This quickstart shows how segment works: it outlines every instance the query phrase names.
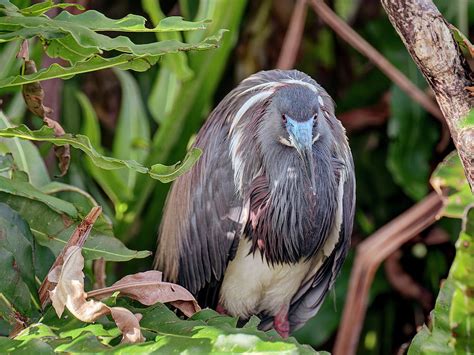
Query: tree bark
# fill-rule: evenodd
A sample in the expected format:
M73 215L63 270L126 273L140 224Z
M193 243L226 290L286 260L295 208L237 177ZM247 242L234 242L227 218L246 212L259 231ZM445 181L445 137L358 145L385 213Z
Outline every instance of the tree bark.
M455 145L461 159L467 179L474 193L474 127L464 127L463 123L473 105L473 100L466 88L473 85L472 80L473 74L454 39L446 21L431 0L382 0L382 4L388 15L390 21L397 31L413 59L435 93L436 99L445 118Z

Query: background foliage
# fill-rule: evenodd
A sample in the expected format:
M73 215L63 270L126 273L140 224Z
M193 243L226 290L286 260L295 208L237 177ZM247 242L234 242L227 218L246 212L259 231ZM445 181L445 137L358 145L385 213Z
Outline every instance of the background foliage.
M294 1L196 0L158 1L82 1L84 6L99 12L83 15L73 6L70 13L40 3L16 15L16 22L5 19L15 11L6 0L0 0L0 64L0 94L4 114L0 114L0 154L0 172L0 233L20 241L13 251L9 243L0 244L0 263L6 271L13 262L18 266L0 287L3 297L0 304L3 334L8 334L17 320L7 317L14 310L40 320L35 290L73 230L93 205L101 204L105 212L94 227L84 249L86 260L86 283L93 284L92 259L103 257L107 260L107 284L126 274L151 268L148 250L154 250L158 225L169 184L163 184L184 171L200 154L192 151L181 166L173 165L184 158L190 143L209 112L224 95L242 79L259 70L275 67ZM357 173L357 207L353 246L422 198L431 190L429 179L438 164L455 148L447 141L445 128L381 73L377 68L335 35L310 10L296 66L313 77L334 97L338 114L348 131ZM387 261L400 267L396 273L387 266L378 272L371 290L368 312L359 346L360 354L392 354L411 340L421 326L410 353L436 352L442 345L453 351L452 324L463 324L460 297L466 288L463 273L472 255L471 249L459 253L434 309L433 327L422 327L434 305L442 279L446 278L455 254L455 240L459 251L467 237L472 241L472 229L468 217L461 232L461 220L470 195L463 200L438 223L402 247L399 259ZM176 345L173 337L159 334L194 334L179 346L221 351L237 341L234 321L205 310L189 323L178 319L162 305L144 310L148 343L136 346L143 350L164 350ZM42 325L33 326L14 340L1 338L0 349L76 351L105 351L107 344L116 345L118 333L111 322L79 326L71 317L58 324L47 311ZM423 90L427 86L389 22L378 0L360 1L335 0L330 2L337 13ZM353 254L349 256L332 296L328 297L319 314L295 335L298 342L325 350L331 350L346 295ZM18 84L53 77L68 79L44 81L45 104L53 109L52 115L72 136L55 138L51 129L41 128L41 120L27 111ZM464 1L453 2L435 1L445 17L467 35L474 16L474 4ZM73 149L69 172L61 178L50 148L53 141L79 148ZM22 38L30 38L30 55L40 69L37 74L21 75L21 61L16 58ZM233 351L258 350L270 335L257 332L251 320L244 346ZM408 275L423 297L411 299L392 280ZM462 171L451 165L436 172L437 177L452 173L451 190L457 191L463 183ZM48 9L56 25L32 31L32 21ZM280 348L308 350L294 343L280 343ZM29 0L11 1L21 9L31 5ZM161 329L160 317L171 319L167 329ZM199 336L212 330L210 344ZM126 18L122 21L104 20L101 13L111 18ZM166 16L181 15L187 22L176 18L163 20ZM152 23L145 28L140 15ZM11 137L27 137L36 143ZM204 323L212 327L204 331L200 328ZM441 345L428 341L442 338ZM29 127L10 128L22 123ZM92 41L85 44L83 34ZM27 271L35 269L35 278ZM47 43L46 55L41 49Z

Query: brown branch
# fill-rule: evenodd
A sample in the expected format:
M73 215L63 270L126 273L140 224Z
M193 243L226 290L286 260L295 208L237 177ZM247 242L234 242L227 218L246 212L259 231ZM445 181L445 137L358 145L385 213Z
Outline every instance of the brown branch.
M411 276L411 275L404 270L400 262L402 254L401 250L398 250L388 257L384 263L384 267L387 278L392 287L400 293L403 297L417 300L421 305L425 311L431 310L433 305L432 302L433 300L430 292L415 281Z
M285 70L293 68L296 60L297 54L299 50L304 29L307 12L307 5L306 0L298 0L295 5L290 22L289 28L286 33L276 68Z
M386 123L389 117L389 97L388 93L385 93L379 102L371 106L354 109L350 111L344 112L338 115L338 118L349 133L362 130L368 127L373 127L382 125Z
M401 72L393 65L379 52L340 18L321 0L310 0L316 14L343 39L372 62L388 77L406 93L416 101L429 112L444 124L443 116L437 105L421 90L416 86Z
M408 210L381 228L358 245L354 264L352 270L348 293L340 326L333 351L335 355L355 354L367 307L369 292L376 270L385 259L396 251L399 247L436 221L438 215L442 207L442 200L437 194L433 192Z
M413 59L433 90L437 101L446 120L456 147L463 163L465 174L474 193L474 127L463 127L463 119L468 115L472 105L472 99L466 88L473 85L472 80L472 72L467 64L456 43L446 21L431 0L382 0L382 4L385 9L392 24L395 28Z

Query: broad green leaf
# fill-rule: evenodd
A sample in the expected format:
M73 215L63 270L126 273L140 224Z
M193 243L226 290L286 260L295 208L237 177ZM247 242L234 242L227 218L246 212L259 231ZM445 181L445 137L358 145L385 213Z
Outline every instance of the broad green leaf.
M172 110L179 93L181 85L181 81L185 81L189 80L193 77L194 73L189 67L187 55L183 52L166 55L161 64L159 72L156 78L151 92L148 99L148 107L154 119L159 123L166 119ZM142 5L144 9L148 14L154 24L158 24L161 20L165 18L158 1L150 0L142 0ZM182 37L180 33L173 32L169 33L157 33L156 35L159 40L176 40L181 41Z
M6 354L39 354L37 355L49 354L53 355L54 353L53 348L48 344L44 341L37 339L33 339L26 341L13 340L7 337L0 337L0 352Z
M431 176L430 182L434 189L436 190L443 200L444 204L442 215L453 218L462 218L465 212L465 208L470 204L474 203L474 197L466 180L461 162L457 153L457 151L453 151L440 163Z
M274 331L264 332L257 330L257 322L251 322L243 328L236 328L237 319L222 315L212 310L204 310L196 314L188 320L179 319L175 313L162 304L157 304L147 308L135 308L123 299L120 304L135 313L143 314L140 324L146 339L145 343L111 345L111 340L118 336L119 332L114 323L102 319L100 324L92 324L81 323L76 320L58 319L51 309L47 311L41 323L37 323L24 330L12 341L5 338L0 338L0 350L9 351L34 340L39 341L53 348L55 352L80 353L98 353L109 352L117 354L128 353L267 353L304 354L328 354L315 352L311 347L299 344L294 338L282 339Z
M65 214L73 218L77 218L78 214L76 209L73 204L43 193L28 182L13 180L0 176L0 192L3 192L23 197L43 203L56 212L61 214Z
M148 153L150 138L150 131L147 116L141 96L140 90L134 78L130 73L116 69L115 73L120 81L122 90L120 111L117 125L115 129L113 148L113 156L117 158L134 160L142 164L146 159ZM130 192L135 185L136 175L135 171L129 169L121 171L121 176Z
M33 309L39 309L39 302L35 280L36 263L42 261L36 259L35 252L36 247L35 240L28 226L18 213L5 204L0 202L0 270L2 270L2 281L0 284L0 295L5 299L17 310L23 315L28 316ZM3 307L0 310L1 316L6 319L14 318L14 314L5 314Z
M92 208L99 205L96 200L87 192L75 186L55 181L43 186L40 190L45 194L50 195L73 204L81 216L87 215ZM109 217L102 213L98 218L94 224L98 229L112 233L113 229L112 223Z
M473 337L474 325L474 230L474 204L470 204L466 209L463 219L463 228L459 237L456 243L456 255L450 270L449 276L454 282L455 288L453 294L449 317L450 326L453 338L453 343L457 353L463 353L470 354L474 353L474 341Z
M474 322L474 198L470 190L457 154L453 152L440 164L434 173L431 181L438 193L443 194L447 191L447 200L445 195L441 195L445 203L445 208L443 214L463 219L463 227L456 243L456 254L447 279L441 287L432 316L430 327L424 326L414 338L407 354L469 354L474 353L474 345L472 334ZM464 206L464 213L458 213L462 206Z
M89 157L86 157L84 163L85 168L89 172L111 200L117 206L131 198L131 191L128 190L125 182L121 179L120 174L116 171L105 170L95 165ZM77 92L77 97L79 101L82 111L83 124L81 129L82 133L90 139L92 145L96 147L101 154L101 132L98 118L92 105L87 96L80 92Z
M68 79L78 74L95 71L108 68L117 67L124 70L146 71L159 60L162 55L169 53L175 53L179 51L200 50L215 48L217 47L224 31L219 31L215 36L211 36L198 43L192 44L183 43L176 41L165 41L148 45L139 46L140 55L128 54L122 54L109 58L105 58L98 56L94 56L78 62L68 67L64 67L56 63L46 68L40 70L35 74L11 76L0 80L0 87L5 87L21 85L54 78L59 78Z
M24 191L28 183L13 182L0 176L0 186L4 187L0 194L0 202L5 203L20 214L23 219L29 224L30 228L38 243L48 248L57 256L69 239L71 235L84 216L82 216L77 213L74 217L58 210L57 204L54 209L43 202L46 195L49 201L62 201L54 197L43 194L42 198L29 198L28 193ZM84 251L86 259L96 259L102 257L110 261L126 261L135 258L141 258L146 257L151 254L146 251L136 251L126 248L118 239L114 238L109 228L105 226L94 226L85 244ZM63 206L72 205L62 200ZM13 188L21 186L20 190ZM36 196L41 196L37 191ZM9 189L11 192L4 192Z
M423 355L450 354L454 354L454 348L450 345L451 333L449 322L449 310L454 289L454 285L452 280L446 280L442 285L436 303L435 308L432 312L431 317L431 326L427 327L425 324L413 339L408 351L408 355Z
M0 154L12 153L15 163L19 169L27 173L32 184L37 187L42 186L50 182L50 179L43 160L40 155L37 148L32 144L34 143L14 138L6 139L0 137ZM0 109L0 129L3 129L11 127L11 125L6 117Z

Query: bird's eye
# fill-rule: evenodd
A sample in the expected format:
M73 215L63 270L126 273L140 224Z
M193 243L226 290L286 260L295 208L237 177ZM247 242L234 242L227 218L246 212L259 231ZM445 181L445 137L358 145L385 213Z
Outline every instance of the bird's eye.
M283 123L286 123L287 122L287 118L285 114L282 114L282 119Z
M313 117L313 127L316 127L317 125L317 115L316 113Z

